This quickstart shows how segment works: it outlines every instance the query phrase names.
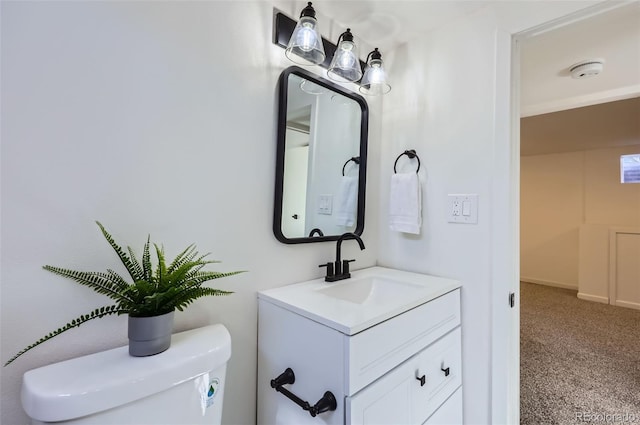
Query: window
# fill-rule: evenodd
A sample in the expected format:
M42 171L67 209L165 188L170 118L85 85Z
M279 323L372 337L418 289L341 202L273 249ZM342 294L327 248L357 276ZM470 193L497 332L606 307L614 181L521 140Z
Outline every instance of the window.
M640 154L633 154L631 155L622 155L620 160L621 174L621 183L640 183Z

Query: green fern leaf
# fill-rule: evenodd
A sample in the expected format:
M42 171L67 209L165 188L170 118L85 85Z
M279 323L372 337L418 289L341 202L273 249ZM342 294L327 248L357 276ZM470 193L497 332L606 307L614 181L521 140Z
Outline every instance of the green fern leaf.
M167 273L167 271L164 254L164 248L154 244L158 261L156 272L156 288L159 288L165 277Z
M107 269L107 274L109 277L110 283L111 281L113 285L117 287L119 291L124 291L128 288L130 284L120 275L116 272L111 269Z
M168 274L172 273L186 262L191 261L198 254L196 250L195 244L191 244L173 260L168 269Z
M220 296L229 295L233 293L229 291L225 291L217 289L205 287L200 287L196 288L192 288L183 292L180 296L175 298L175 308L180 311L187 306L192 303L197 299L207 296Z
M148 282L152 282L152 267L150 257L150 236L149 234L147 241L144 246L143 251L142 263L143 271L143 279Z
M134 281L144 278L138 274L135 265L127 255L122 249L115 241L100 222L96 221L96 222L99 227L105 238L116 253Z
M137 276L142 276L144 275L142 267L138 261L133 250L130 246L126 246L129 253L129 258L131 262L132 266L133 270L134 269Z
M70 270L47 265L46 264L43 268L55 274L69 278L81 284L89 287L98 293L105 295L117 301L127 300L127 297L119 287L111 281L108 274L96 272L86 272Z
M90 320L104 317L108 315L127 313L118 309L117 305L111 305L111 306L99 308L93 311L87 315L83 315L75 319L53 332L47 334L38 340L17 353L3 365L6 366L13 362L19 357L32 349L54 337L70 329L77 327Z

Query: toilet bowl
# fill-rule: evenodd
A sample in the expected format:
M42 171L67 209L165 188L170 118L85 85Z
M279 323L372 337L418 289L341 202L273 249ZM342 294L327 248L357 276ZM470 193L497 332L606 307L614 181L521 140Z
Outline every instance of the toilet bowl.
M229 333L224 326L217 324L172 335L171 349L157 355L146 357L133 357L128 354L128 347L122 347L46 366L24 373L21 397L24 410L32 420L31 424L46 424L51 423L80 425L97 424L108 425L177 424L220 424L221 420L227 362L231 353L231 341Z

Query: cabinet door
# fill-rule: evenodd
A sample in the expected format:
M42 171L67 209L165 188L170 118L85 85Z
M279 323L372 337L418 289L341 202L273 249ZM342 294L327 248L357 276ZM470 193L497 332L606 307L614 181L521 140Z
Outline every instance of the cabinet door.
M346 398L346 424L361 425L388 425L411 424L411 388L414 382L406 377L411 374L411 365L405 364L379 379L354 396Z
M423 425L459 425L463 424L462 390L462 388L458 388L454 394L439 408L436 411Z
M414 362L416 368L415 372L416 376L425 376L425 385L414 387L412 398L413 417L420 423L430 416L439 406L443 404L456 389L461 386L461 336L460 327L453 331L417 355Z
M377 380L353 396L346 397L346 424L373 425L423 424L461 385L460 352L460 328L456 329ZM448 367L448 374L442 371Z

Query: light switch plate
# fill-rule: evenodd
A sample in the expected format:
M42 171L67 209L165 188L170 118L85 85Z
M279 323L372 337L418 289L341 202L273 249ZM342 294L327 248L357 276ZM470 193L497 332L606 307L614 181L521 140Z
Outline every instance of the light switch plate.
M318 200L318 211L317 209L318 214L329 215L333 214L332 213L332 203L333 195L329 194L325 194L323 195L319 195Z
M478 212L478 194L448 194L447 213L448 222L453 223L477 224L478 220L477 218Z

